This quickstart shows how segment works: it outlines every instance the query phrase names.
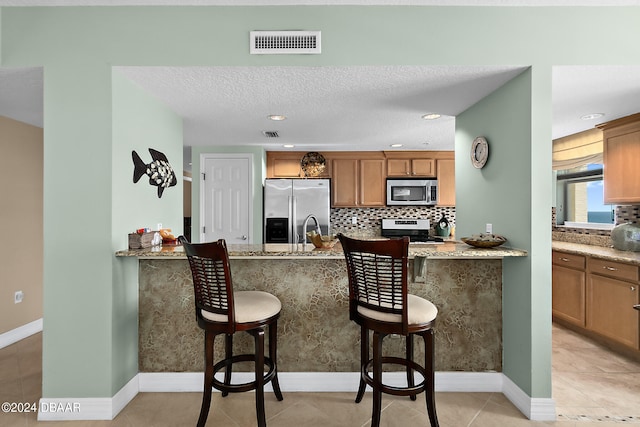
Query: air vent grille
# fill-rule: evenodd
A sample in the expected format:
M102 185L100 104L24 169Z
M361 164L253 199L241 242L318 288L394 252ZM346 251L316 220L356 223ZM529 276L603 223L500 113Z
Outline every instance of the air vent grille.
M262 131L263 135L268 138L278 138L279 136L278 131Z
M250 54L321 54L321 31L250 31Z

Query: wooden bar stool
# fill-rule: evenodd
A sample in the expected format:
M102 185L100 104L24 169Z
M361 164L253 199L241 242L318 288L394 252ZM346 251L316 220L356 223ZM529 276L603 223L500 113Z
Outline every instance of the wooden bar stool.
M264 402L264 384L271 381L276 398L281 402L283 398L278 382L276 358L277 348L277 321L280 315L281 303L277 297L266 292L258 291L233 291L232 281L226 244L222 239L216 242L197 244L190 244L183 235L178 238L184 246L192 273L195 298L195 307L197 323L205 332L205 367L203 400L197 426L205 426L210 406L213 388L220 390L223 396L236 392L255 390L258 427L266 426ZM235 362L255 361L255 380L247 383L231 384L232 366ZM255 346L255 354L233 355L233 333L244 331L254 336ZM214 360L214 342L216 335L225 334L225 358L216 364ZM264 336L267 325L269 332L269 357L264 356ZM224 378L222 382L215 378L215 374L224 368ZM265 365L269 368L265 374Z
M373 398L372 427L378 427L380 423L382 393L410 397L414 401L418 393L425 392L428 415L432 427L439 427L436 413L434 383L434 333L433 328L437 314L437 308L430 301L407 293L408 250L409 238L370 241L354 239L338 234L346 259L349 284L349 307L350 319L361 326L361 376L356 403L361 401L367 384L373 388ZM383 357L382 352L383 338L390 334L403 335L406 339L406 357ZM407 387L386 385L382 381L382 364L393 364L406 367ZM413 335L421 335L425 344L425 361L424 367L413 361ZM373 358L369 357L369 330L373 331ZM416 385L414 379L414 370L424 378L422 382Z

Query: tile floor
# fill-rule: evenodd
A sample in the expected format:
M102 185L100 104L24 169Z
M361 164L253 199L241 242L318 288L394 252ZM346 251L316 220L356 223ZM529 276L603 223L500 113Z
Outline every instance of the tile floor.
M611 427L623 424L640 424L640 363L632 362L609 352L575 333L554 325L553 330L553 394L557 404L558 420L554 422L529 422L501 393L436 393L439 420L442 427L510 427L533 426L582 427ZM36 414L12 414L0 413L0 427L20 427L40 425L53 427L82 426L140 427L153 426L161 427L194 426L198 417L201 393L141 393L112 421L36 422ZM278 403L272 393L268 393L265 400L269 427L294 427L369 426L372 395L367 393L362 403L354 404L354 393L284 393L285 400ZM0 402L37 402L41 393L41 334L37 334L0 350ZM255 426L254 394L248 393L232 395L223 399L215 392L208 425L226 427ZM424 398L412 403L409 399L384 396L383 401L382 426L428 426Z

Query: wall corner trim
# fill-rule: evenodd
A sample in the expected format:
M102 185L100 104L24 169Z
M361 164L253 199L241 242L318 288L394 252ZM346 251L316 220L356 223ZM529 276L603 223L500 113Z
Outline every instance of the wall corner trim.
M53 421L68 420L72 421L81 420L113 420L126 405L138 394L139 388L139 375L136 375L111 398L41 398L39 403L38 412L38 421Z
M17 342L23 339L42 331L43 329L43 319L41 318L36 320L14 329L4 333L0 334L0 349L1 349Z
M502 391L505 396L510 401L530 420L541 421L556 421L556 407L554 398L533 398L529 396L514 383L513 381L503 374L503 386Z

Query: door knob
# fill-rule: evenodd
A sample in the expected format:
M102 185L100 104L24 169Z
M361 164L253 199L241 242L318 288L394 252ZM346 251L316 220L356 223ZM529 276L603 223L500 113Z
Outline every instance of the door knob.
M247 236L246 235L242 235L244 236L241 236L242 241L243 240L247 240Z

